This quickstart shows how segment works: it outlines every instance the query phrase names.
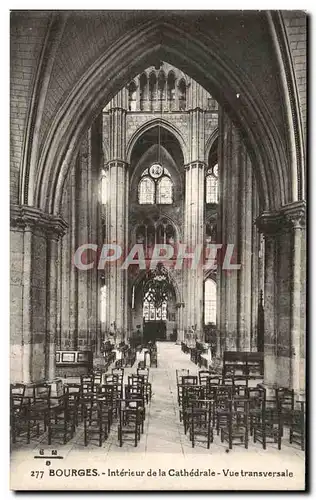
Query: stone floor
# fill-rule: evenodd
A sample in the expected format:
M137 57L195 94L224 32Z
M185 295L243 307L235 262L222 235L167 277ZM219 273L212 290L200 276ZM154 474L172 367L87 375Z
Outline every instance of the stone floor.
M115 464L119 458L121 464L122 459L137 460L142 459L143 463L154 457L156 464L161 453L161 458L167 456L175 462L188 458L193 465L195 460L209 462L210 457L212 465L223 459L227 462L228 456L228 447L226 443L221 443L219 437L215 435L214 442L208 451L204 442L198 443L192 448L191 443L183 431L183 426L179 421L175 369L188 368L193 375L197 372L197 367L190 360L187 354L181 352L180 346L169 343L158 343L158 368L150 368L150 380L152 384L153 392L152 398L148 406L144 432L137 447L134 447L132 441L124 443L122 448L118 447L117 428L114 424L110 435L101 448L94 442L90 442L86 448L83 443L83 430L79 427L73 439L64 445L58 443L48 447L46 434L37 441L33 439L29 446L22 441L13 446L11 452L11 467L31 459L42 447L45 451L45 455L50 455L52 449L57 449L59 455L67 459L67 463L74 463L75 458L84 457L90 461L101 460L109 464ZM239 464L247 455L247 461L280 464L293 464L294 468L304 469L304 454L297 445L290 445L285 437L282 442L282 450L278 450L275 444L268 444L267 450L263 450L261 444L250 441L248 451L242 446L235 446L229 452L230 463ZM134 367L125 370L126 375L136 372L137 360ZM58 460L59 467L62 461ZM234 456L234 462L230 461Z

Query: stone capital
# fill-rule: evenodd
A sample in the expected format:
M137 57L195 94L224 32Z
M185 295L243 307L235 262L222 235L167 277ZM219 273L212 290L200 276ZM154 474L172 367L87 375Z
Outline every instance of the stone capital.
M299 201L283 206L281 210L288 223L295 229L301 229L305 227L306 221L306 205L305 201Z
M184 165L184 169L187 170L196 168L201 169L206 168L206 166L207 166L205 162L200 160L194 160Z
M11 205L10 210L10 224L12 228L27 230L33 232L39 231L51 239L58 239L65 234L67 227L67 223L59 216L52 215L44 212L37 208L24 205Z
M104 167L104 169L105 171L111 169L109 168L119 167L127 169L129 165L127 162L121 159L119 159L115 158L108 161Z
M288 222L284 216L279 212L275 212L271 213L267 212L263 212L256 220L255 223L258 227L259 231L265 235L273 236L283 232L288 229Z

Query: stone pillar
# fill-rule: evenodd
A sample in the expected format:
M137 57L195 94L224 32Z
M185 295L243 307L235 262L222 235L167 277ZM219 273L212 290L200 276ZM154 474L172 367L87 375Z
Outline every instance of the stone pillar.
M304 261L302 263L302 252L304 243L305 213L305 206L304 202L298 202L288 206L283 209L285 216L290 224L293 238L292 243L291 282L291 319L290 317L291 332L290 336L291 340L291 366L290 385L298 395L305 392L305 354L302 348L304 345L304 330L302 330L302 304L305 300L305 294L302 294L302 278L305 276Z
M189 133L190 155L190 161L185 167L185 189L184 242L188 252L194 252L199 244L201 249L203 248L204 234L204 176L205 171L204 152L205 136L204 113L200 106L198 88L195 92L191 92L190 108L190 124ZM184 261L184 269L185 281L184 285L185 295L185 323L184 328L186 333L193 328L197 338L201 340L203 337L203 266L201 258L195 269L191 269L192 265L192 261L188 260ZM192 86L196 83L192 81Z
M265 237L265 276L264 299L264 320L265 334L264 341L265 384L269 387L275 387L280 386L293 388L298 395L304 391L304 349L305 329L302 320L302 311L304 311L305 297L304 283L305 267L305 259L302 259L303 237L305 221L305 202L298 202L283 207L278 213L270 214L264 213L258 219L258 224Z
M182 302L176 304L177 312L177 333L178 331L177 340L177 344L182 344L180 343L184 341L184 320L183 316L184 310L184 303Z
M59 283L58 278L60 279L59 273L60 261L59 242L65 228L63 224L56 224L54 227L50 228L47 234L47 246L48 256L47 260L48 264L47 297L47 325L46 348L46 379L52 381L55 377L55 358L56 346L58 342L58 299L58 291Z
M258 249L253 247L253 240L258 231L254 225L255 212L254 201L257 197L256 185L254 179L252 165L240 132L225 113L220 109L219 118L219 173L221 181L217 228L218 228L217 242L223 245L222 257L220 260L217 274L219 303L217 315L221 341L221 354L226 350L234 350L247 351L251 350L252 322L252 286L256 280L253 274L254 262L258 257ZM224 269L223 264L227 245L231 245L233 250L231 264L240 265L240 269ZM259 294L255 294L257 301ZM251 253L256 249L256 254Z
M54 378L57 322L57 285L58 251L58 239L64 233L66 226L65 222L59 217L49 215L33 207L21 206L11 206L11 224L13 235L17 231L23 245L19 250L20 281L23 291L20 295L13 282L11 290L13 303L18 300L21 313L17 318L12 318L12 348L13 352L12 381L26 383L35 382L46 378L50 379ZM12 260L16 260L17 247L12 249ZM15 355L21 366L21 370L16 371Z
M124 340L127 334L127 309L128 305L127 296L127 270L121 270L122 263L127 250L128 240L128 191L129 179L128 166L125 161L126 155L126 116L127 100L126 89L123 89L111 102L109 114L110 116L110 160L105 167L107 172L108 184L108 194L106 210L106 224L107 242L120 245L122 249L122 259L109 264L106 269L106 281L109 298L107 302L107 329L110 329L111 324L115 326L117 340Z
M277 291L276 272L277 274L277 232L282 223L280 218L276 215L263 215L258 220L258 225L262 233L264 233L264 252L265 256L264 265L264 376L265 384L269 387L274 387L277 379L277 327L275 319L275 303Z

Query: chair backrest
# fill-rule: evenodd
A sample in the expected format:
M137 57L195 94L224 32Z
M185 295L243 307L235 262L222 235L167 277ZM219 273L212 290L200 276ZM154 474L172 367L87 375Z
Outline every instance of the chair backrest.
M189 369L176 369L176 380L178 384L181 384L182 382L182 377L185 376L189 376L190 374Z
M94 386L93 382L89 381L91 382L82 382L81 385L81 391L82 395L91 394L95 393L94 392Z
M80 378L81 384L91 383L92 385L94 382L94 376L92 375L81 375Z
M149 368L143 367L145 368L142 368L138 367L137 370L137 375L140 376L144 377L145 381L148 382L149 376Z
M144 387L143 385L132 386L127 384L126 386L125 384L125 399L140 399L144 401L145 398Z
M294 389L290 389L280 387L276 389L276 397L277 405L279 409L288 409L293 410L294 408Z
M186 406L189 404L191 405L193 401L204 399L206 399L206 388L205 386L197 385L184 385L183 388L183 395L182 402L183 400L183 405Z
M38 383L33 385L33 395L34 401L38 401L39 400L44 401L49 401L51 394L51 385L50 385L46 383Z
M71 394L81 394L81 388L82 390L81 384L75 383L65 383L63 387L64 392L66 392L70 395Z
M192 375L181 376L181 384L184 385L197 385L198 383L198 376Z
M212 406L213 402L208 399L197 399L193 401L192 401L191 405L192 415L197 411L195 410L199 410L198 414L198 418L201 419L202 413L204 409L204 415L206 415L207 416L209 421L211 416L212 410Z
M102 383L102 379L103 373L101 370L95 370L93 373L92 378L93 376L93 383L94 385L98 385Z
M128 376L128 385L136 386L140 385L144 385L144 384L146 381L144 377L140 375L137 375L133 374Z
M15 384L10 384L10 394L13 396L22 396L22 398L25 394L25 390L26 388L25 384L17 383Z
M120 381L118 376L114 374L105 374L104 379L104 384L118 384Z
M211 372L208 370L200 370L198 373L199 380L199 384L202 385L206 385L207 380L212 376Z
M117 376L120 381L122 381L124 376L124 368L122 367L114 367L116 368L112 368L112 375L113 375Z
M16 411L20 410L22 407L24 401L25 389L25 385L23 384L10 384L10 409Z
M116 396L116 389L114 384L103 384L98 387L98 391L97 393L98 397L100 397L105 401L110 404L113 404L115 396Z

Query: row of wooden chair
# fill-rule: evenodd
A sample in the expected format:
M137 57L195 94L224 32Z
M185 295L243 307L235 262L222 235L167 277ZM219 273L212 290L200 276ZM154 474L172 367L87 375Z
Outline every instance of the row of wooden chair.
M193 446L199 433L206 436L208 448L213 440L214 430L220 435L222 441L227 441L230 449L236 441L243 443L247 449L250 435L255 442L260 442L265 450L267 443L272 442L277 443L280 450L285 427L289 430L289 443L298 443L303 450L305 443L305 412L304 403L295 403L294 391L282 388L276 389L273 397L268 399L266 389L260 384L254 387L248 386L247 379L237 384L235 379L228 381L215 376L210 372L208 377L203 370L197 375L189 375L187 371L176 371L180 420L183 424L185 434L189 429L189 436ZM242 381L240 376L238 382Z
M84 431L84 444L87 445L90 440L97 436L99 445L107 438L114 420L118 420L119 426L119 439L121 443L128 416L128 422L131 422L132 409L136 412L134 419L138 430L140 416L142 431L145 414L145 407L151 398L152 394L151 384L149 382L149 369L138 369L136 374L128 376L127 384L123 385L124 375L124 369L118 369L114 368L110 374L96 373L89 375L83 375L79 383L64 383L62 395L51 396L51 386L47 384L37 384L30 388L22 384L11 385L10 397L11 407L11 425L12 441L16 442L17 435L26 435L27 443L29 443L34 433L37 437L47 430L48 445L53 439L61 437L64 443L73 437L79 422L83 421ZM122 415L126 414L126 418Z

